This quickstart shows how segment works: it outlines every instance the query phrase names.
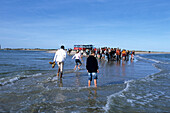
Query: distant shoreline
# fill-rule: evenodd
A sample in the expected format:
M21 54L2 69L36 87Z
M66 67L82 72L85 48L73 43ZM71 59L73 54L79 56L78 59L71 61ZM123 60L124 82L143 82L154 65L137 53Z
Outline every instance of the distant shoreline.
M18 48L14 49L10 48L3 48L5 49L0 49L1 50L22 50L35 51L56 51L58 49L45 49L33 48L35 49L27 48Z
M150 51L152 52L144 51L135 51L135 54L170 54L170 52L160 52ZM55 53L57 51L55 50L51 50L46 52L50 53ZM77 52L75 51L73 51L69 54L72 55L73 55Z
M170 54L170 52L160 52L150 51L152 52L144 51L142 52L136 51L135 54Z
M25 49L21 48L20 50L20 48L18 49L4 48L5 49L0 49L1 50L19 50L32 51L46 51L48 53L55 53L57 49L36 49L38 48L32 49ZM152 51L135 51L135 54L170 54L170 52L166 52ZM76 52L73 50L70 54L70 55L74 55Z

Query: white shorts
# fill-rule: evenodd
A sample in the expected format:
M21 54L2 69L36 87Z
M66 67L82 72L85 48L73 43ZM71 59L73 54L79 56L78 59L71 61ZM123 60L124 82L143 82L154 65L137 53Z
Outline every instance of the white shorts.
M60 72L64 72L63 71L64 62L57 62L58 67L60 68Z

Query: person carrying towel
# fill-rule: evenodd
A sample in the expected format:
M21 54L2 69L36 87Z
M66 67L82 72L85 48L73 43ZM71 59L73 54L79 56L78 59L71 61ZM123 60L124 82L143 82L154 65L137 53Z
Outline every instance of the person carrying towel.
M62 44L61 49L57 50L54 57L53 61L56 62L57 62L58 67L58 71L57 75L58 77L60 73L60 78L62 78L63 72L64 62L66 58L67 53L64 49L64 47Z

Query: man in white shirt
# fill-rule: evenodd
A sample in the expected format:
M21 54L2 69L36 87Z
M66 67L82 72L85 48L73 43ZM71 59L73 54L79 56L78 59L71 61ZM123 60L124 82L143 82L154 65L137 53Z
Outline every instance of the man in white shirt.
M57 50L55 54L54 59L54 60L52 61L57 62L59 69L58 67L58 71L57 75L58 77L60 72L60 78L62 78L63 72L64 60L65 62L66 56L66 50L65 52L64 47L62 44L61 49Z

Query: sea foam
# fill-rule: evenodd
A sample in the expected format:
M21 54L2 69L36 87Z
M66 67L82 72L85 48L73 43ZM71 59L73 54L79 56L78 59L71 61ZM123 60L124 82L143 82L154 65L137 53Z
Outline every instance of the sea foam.
M0 81L0 86L4 86L5 85L14 83L20 80L25 79L31 77L36 77L42 75L42 73L36 73L38 74L28 75L17 75L13 77L9 77L1 78Z

